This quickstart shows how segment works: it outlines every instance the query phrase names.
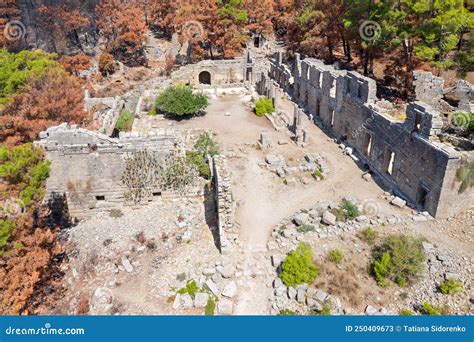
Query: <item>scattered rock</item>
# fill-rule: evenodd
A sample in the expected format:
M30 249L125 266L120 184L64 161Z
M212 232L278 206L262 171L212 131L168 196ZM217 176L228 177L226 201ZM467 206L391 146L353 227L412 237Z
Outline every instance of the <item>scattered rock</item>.
M297 294L296 298L299 303L305 303L306 297L305 295L306 293L307 292L301 289L299 289L298 291L297 289Z
M218 296L220 293L218 288L216 284L211 280L207 280L205 283L205 284L212 293L213 295Z
M227 284L224 288L222 292L222 296L229 297L227 298L232 298L236 295L237 291L237 283L236 285L235 281L231 281L231 282Z
M406 205L406 201L398 197L396 197L390 202L393 206L394 205L400 208L404 208Z
M288 287L288 292L287 290L288 298L291 299L295 299L297 295L297 290L292 287Z
M299 213L295 215L294 219L294 223L298 226L300 226L308 223L310 216L309 218L309 214L305 213Z
M224 266L220 272L223 278L230 278L234 276L236 269L234 265L230 264L225 266Z
M196 293L196 295L194 301L194 306L197 308L203 308L206 306L209 299L209 294L205 293Z
M129 273L133 272L134 269L128 258L124 256L123 258L122 256L121 262L126 271Z
M336 216L327 210L323 212L322 218L322 222L328 225L335 225L336 223Z
M276 278L273 283L273 287L275 288L279 288L279 287L283 286L283 283L281 279L280 278Z

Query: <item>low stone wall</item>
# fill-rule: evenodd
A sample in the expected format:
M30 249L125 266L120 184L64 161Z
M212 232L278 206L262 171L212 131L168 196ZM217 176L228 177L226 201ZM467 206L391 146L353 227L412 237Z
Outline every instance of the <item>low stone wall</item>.
M226 158L223 156L217 156L212 159L212 165L215 189L215 194L217 210L218 224L218 233L220 250L223 253L231 249L238 243L238 234L235 222L235 204L231 189L231 184L230 171L227 164Z

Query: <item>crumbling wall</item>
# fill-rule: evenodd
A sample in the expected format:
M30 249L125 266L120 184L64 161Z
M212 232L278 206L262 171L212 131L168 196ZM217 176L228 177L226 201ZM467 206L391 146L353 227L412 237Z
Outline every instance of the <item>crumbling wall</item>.
M94 121L98 123L98 132L106 135L111 136L114 130L116 124L121 112L125 105L125 101L120 97L94 98L90 97L90 94L88 90L85 90L84 103L85 110L89 111L93 111Z
M55 193L66 195L70 213L75 217L84 217L98 211L119 208L126 203L124 196L126 189L121 180L126 155L142 149L154 151L164 156L174 149L178 139L176 133L172 130L164 130L143 135L135 133L122 134L119 139L110 138L106 135L73 126L68 127L66 123L56 127L52 127L40 134L40 140L35 143L44 148L47 158L52 161L51 173L46 185L47 191L45 201ZM161 189L153 189L153 196L145 201L159 200L164 196L171 196L173 195Z
M376 96L376 81L354 72L337 70L314 59L300 60L298 54L290 78L288 74L288 67L283 65L281 55L277 55L271 66L270 80L266 75L262 75L256 85L257 92L272 97L275 82L282 88L288 91L296 103L303 107L311 119L329 134L341 140L344 144L352 146L360 159L388 186L396 193L434 216L444 217L449 216L474 205L474 198L472 188L460 194L452 184L456 184L455 170L461 159L461 154L448 145L437 142L432 138L439 134L443 124L439 112L431 106L420 101L407 105L405 122L400 122L385 114L380 101Z
M224 253L237 244L238 238L237 228L235 222L235 205L231 189L231 184L230 171L225 157L220 155L213 157L212 162L213 173L214 179L216 204L217 208L218 229L219 245L222 253Z

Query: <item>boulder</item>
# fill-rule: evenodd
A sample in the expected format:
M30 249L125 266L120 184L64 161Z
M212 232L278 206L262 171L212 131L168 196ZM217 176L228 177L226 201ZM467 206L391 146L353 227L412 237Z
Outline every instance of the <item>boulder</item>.
M291 299L295 299L297 295L297 290L292 287L288 287L288 292L287 290L288 298Z
M232 298L236 295L237 291L237 284L234 282L236 281L232 281L226 285L225 286L222 292L222 296L229 297L227 298Z
M335 225L336 223L336 216L327 210L323 212L322 218L322 222L328 225Z
M321 290L317 290L313 296L313 298L317 301L321 302L321 303L325 301L328 296L329 295L325 292Z
M236 269L234 265L230 264L229 264L222 268L222 269L220 272L223 278L230 278L234 276Z
M122 256L121 262L125 270L129 273L133 272L134 269L128 258L124 256L123 258Z
M212 293L213 295L217 296L221 293L220 292L216 284L211 280L207 280L205 283L205 284Z
M194 301L194 306L197 308L203 308L206 306L209 299L209 294L205 293L196 293Z
M301 289L299 290L297 290L297 294L296 298L299 303L305 303L306 299L306 291L305 291Z
M275 288L279 288L279 287L283 286L283 283L281 279L280 278L276 278L273 283L273 287Z
M179 302L181 307L184 308L191 308L193 305L193 301L192 297L188 294L186 294L188 293L180 295L180 297Z
M378 312L378 310L372 306L371 305L367 305L365 309L365 314L368 315L376 315Z
M404 208L406 205L406 201L398 197L395 197L390 203L395 206L396 206L400 208Z
M299 213L295 215L293 220L296 225L299 226L303 225L308 223L310 217L309 214L305 213Z

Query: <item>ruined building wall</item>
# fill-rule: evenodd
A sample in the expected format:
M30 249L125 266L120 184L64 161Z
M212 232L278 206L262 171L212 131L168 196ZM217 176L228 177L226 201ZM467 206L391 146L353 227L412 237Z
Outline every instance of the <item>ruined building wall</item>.
M180 82L195 87L200 85L202 86L206 85L215 86L230 86L236 84L242 83L245 81L246 73L246 62L244 58L238 58L230 60L206 60L193 64L187 65L172 73L171 76L173 82ZM210 76L210 84L202 84L203 79L200 80L200 75L207 72Z
M300 61L297 54L293 70L289 74L289 68L282 64L281 52L271 64L269 77L262 75L255 86L260 93L271 97L275 90L275 83L293 96L294 101L305 108L310 118L329 133L355 149L358 155L384 183L394 189L396 193L427 211L434 216L447 217L474 205L473 188L462 193L458 191L460 183L454 175L461 164L461 154L448 145L433 141L432 137L439 133L442 126L440 114L430 106L420 101L407 105L405 122L398 122L383 112L376 97L376 81L354 72L336 70L331 66L324 65L321 61L313 59Z
M125 202L124 194L126 190L120 179L124 166L125 156L129 153L146 148L164 155L173 150L177 142L177 136L173 130L165 130L157 132L152 132L144 137L134 133L122 134L120 139L113 139L103 134L90 131L74 126L68 127L66 123L56 127L52 127L40 134L40 140L35 143L44 148L47 159L52 161L51 173L46 185L47 191L46 200L54 194L66 194L69 210L73 217L83 217L105 209L120 208ZM153 190L154 195L146 201L160 200L162 196L170 196L172 195L158 188Z

